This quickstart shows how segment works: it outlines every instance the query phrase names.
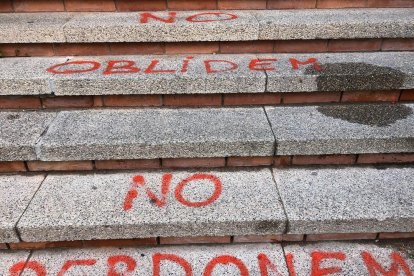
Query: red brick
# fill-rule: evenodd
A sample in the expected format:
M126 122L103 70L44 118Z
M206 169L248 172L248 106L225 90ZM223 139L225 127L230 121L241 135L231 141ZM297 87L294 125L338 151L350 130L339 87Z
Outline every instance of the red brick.
M267 166L272 165L273 161L273 157L228 157L227 160L227 166Z
M4 13L13 12L13 10L12 1L10 0L4 0L0 1L0 13Z
M302 155L296 155L298 156L293 156L292 164L295 165L348 165L355 164L357 156L355 155L319 155L321 156L315 155L308 155L310 156Z
M103 98L104 106L111 107L132 107L141 106L139 107L146 106L161 106L162 102L161 96L159 95L112 95L110 96L103 96Z
M281 242L282 240L282 235L262 235L264 236L258 235L247 235L243 236L234 236L233 242L236 243L248 243L275 242Z
M72 56L93 55L106 55L110 54L109 47L106 43L57 43L59 44L55 44L55 55L58 56Z
M282 236L282 240L285 241L291 242L298 241L304 241L305 237L303 234L285 234L283 235Z
M93 99L93 103L94 101L93 106L96 107L103 107L104 105L103 100L103 96L94 96Z
M51 12L64 11L64 7L63 0L15 0L13 1L14 5L14 11L17 12L42 12L47 11Z
M225 165L225 158L223 157L219 157L217 158L168 158L162 159L162 167L171 168L183 168L204 167L224 167Z
M28 161L27 163L29 171L82 171L93 170L93 166L92 161L51 161L53 162L45 161Z
M94 101L93 96L59 96L55 97L50 97L42 98L42 106L45 108L84 108L91 107L94 105Z
M327 234L310 234L306 236L306 241L320 241L339 240L372 240L376 239L377 235L376 233L331 233Z
M0 173L9 172L23 172L27 170L23 161L0 161Z
M0 96L0 109L37 109L41 108L41 102L39 97L31 96Z
M399 100L400 94L401 92L398 90L391 90L389 91L349 91L343 92L343 93L341 101L344 102L375 102L379 101L396 102Z
M357 163L360 164L371 164L392 163L410 163L414 162L414 153L398 153L394 154L361 154L358 156Z
M414 232L401 233L395 232L397 233L380 233L379 235L379 239L401 239L410 238L414 238Z
M238 9L242 10L244 9L248 10L253 9L266 9L267 4L267 0L218 0L218 9Z
M320 103L335 102L339 102L341 97L341 93L339 92L310 92L298 93L294 92L296 93L284 93L283 96L283 103L286 104L310 103Z
M222 236L212 237L204 236L202 237L160 237L160 244L163 245L168 245L189 244L225 244L230 243L232 237L228 236Z
M0 244L0 250L4 250L8 249L8 248L7 244L1 243Z
M367 6L366 5L366 1L360 0L317 0L317 8L352 8L359 7L359 8Z
M328 40L290 40L282 41L284 40L279 40L274 42L274 47L273 52L280 53L314 53L327 52L328 50Z
M292 156L275 156L273 159L273 166L278 167L286 167L291 165L292 163Z
M159 168L161 167L159 159L143 159L139 160L96 160L95 162L95 166L97 170L125 170L140 169Z
M165 10L167 9L166 0L115 0L118 11L150 11Z
M123 247L144 246L152 246L157 245L157 240L154 236L154 238L131 239L119 240L93 240L83 241L83 246L86 247Z
M217 0L205 0L199 1L201 0L168 0L168 9L173 10L213 10L217 9Z
M66 10L69 11L103 11L101 12L110 11L116 11L116 7L114 1L115 0L64 0Z
M269 9L308 9L315 8L316 6L316 0L268 0L267 7Z
M3 57L23 57L44 56L54 56L54 53L53 44L37 43L39 44L0 44L0 52Z
M281 95L277 93L239 93L237 94L224 94L223 97L223 105L235 106L240 105L267 105L280 104L281 100Z
M124 55L145 54L163 54L165 51L164 47L164 43L110 43L109 46L111 54L116 55Z
M381 39L355 39L351 40L330 40L328 44L328 51L331 52L348 52L369 51L379 51L381 48L381 43L382 43Z
M222 103L222 96L219 94L210 94L212 95L206 94L202 94L198 95L164 95L163 98L163 105L168 106L220 106Z
M382 45L381 49L384 51L410 51L414 50L414 39L383 39Z
M402 90L401 94L400 101L414 101L414 90Z
M268 53L272 52L274 43L273 41L227 41L225 42L220 42L220 53Z
M408 7L414 7L414 1L412 0L367 0L367 6L370 7L394 7L396 8L401 7L399 8Z
M83 245L81 241L61 241L59 242L25 242L13 243L9 243L10 249L15 250L37 250L51 248L81 248Z
M215 53L219 52L219 42L179 42L175 43L165 43L165 53L168 54L201 54L205 53L206 54Z

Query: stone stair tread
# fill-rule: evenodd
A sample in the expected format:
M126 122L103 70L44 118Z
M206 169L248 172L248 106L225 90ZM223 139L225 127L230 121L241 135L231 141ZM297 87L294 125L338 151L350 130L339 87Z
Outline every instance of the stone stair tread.
M410 233L414 232L414 184L412 180L414 168L409 166L380 168L366 167L305 168L273 169L273 175L270 168L196 170L175 170L139 171L116 173L50 174L43 181L43 176L34 177L24 176L3 176L0 183L5 189L4 194L9 194L12 189L10 183L19 182L15 185L25 185L26 192L21 194L30 200L20 203L19 213L1 222L9 236L15 226L21 240L25 242L51 242L81 240L106 240L165 237L236 236L292 234ZM11 203L2 201L1 210L9 210ZM6 237L0 243L13 242Z
M62 111L54 113L40 111L34 112L0 112L0 122L3 127L0 131L0 161L26 161L30 160L55 161L108 160L178 158L243 157L297 155L361 154L368 153L414 153L414 104L369 104L367 105L340 105L306 106L299 107L285 106L258 108L185 108L179 109L157 108L133 109L99 109Z
M345 168L315 168L275 169L274 174L289 222L289 228L288 233L305 233L310 234L327 233L394 232L397 227L399 232L410 232L414 230L414 171L413 167L361 168L343 167Z
M70 175L48 175L46 179L17 225L22 240L31 242L46 241L142 238L160 236L166 237L197 236L217 236L284 233L286 225L285 215L269 168L260 170L226 171L210 171L201 173L196 171L179 171L171 173L167 171L133 173ZM169 191L162 195L161 183L170 184ZM148 189L157 196L153 197L148 195Z
M104 95L179 94L254 93L271 92L364 91L410 89L414 88L414 52L367 52L363 53L275 54L235 54L185 55L164 55L160 56L146 55L123 56L45 57L0 58L0 95L50 95L63 96L86 95Z
M414 36L414 24L411 20L414 8L396 9L385 9L378 9L280 10L214 11L203 11L151 12L152 15L162 19L158 20L142 18L149 12L131 12L109 13L105 12L83 13L24 13L0 14L0 43L68 42L72 43L95 42L164 42L191 41L232 41L271 40L309 39L386 38L402 38Z
M120 275L127 273L131 275L164 275L172 273L176 275L194 275L310 275L317 272L335 271L337 275L375 275L382 272L394 275L411 275L414 270L414 261L412 254L414 247L413 241L398 242L392 241L374 243L370 242L321 242L309 244L298 243L286 244L258 244L212 245L208 246L202 245L158 247L106 248L55 250L39 250L32 253L21 251L14 252L8 251L0 251L0 273L7 274L10 270L24 273L20 275L32 275L33 267L52 275L57 274L63 270L68 275L106 275L110 272Z

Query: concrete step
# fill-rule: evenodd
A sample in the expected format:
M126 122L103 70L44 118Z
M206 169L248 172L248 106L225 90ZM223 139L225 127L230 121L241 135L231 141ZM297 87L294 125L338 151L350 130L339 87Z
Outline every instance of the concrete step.
M373 53L289 54L277 54L203 55L190 56L176 55L150 56L127 56L24 58L0 58L0 95L47 95L68 96L79 95L150 94L195 94L285 92L312 92L393 90L414 88L414 52L377 52Z
M34 270L39 275L96 275L212 275L216 276L223 275L320 275L334 274L339 275L398 275L412 276L414 271L414 260L411 255L414 250L414 241L404 243L394 242L367 243L355 242L337 242L306 244L290 244L284 245L274 244L195 246L178 246L153 248L149 247L133 248L108 248L86 249L56 250L45 250L30 252L20 251L16 252L0 251L0 273L6 275L11 271L18 275L31 275Z
M25 248L25 243L49 243L66 241L77 242L96 240L161 239L162 244L168 243L165 238L184 238L177 243L185 243L185 238L220 237L234 237L234 242L269 240L283 240L284 235L297 236L300 241L305 234L309 240L332 239L374 239L379 235L401 233L414 237L414 199L413 166L381 169L366 167L313 168L276 170L265 168L206 170L140 171L121 173L77 174L50 174L46 176L1 176L2 197L6 197L15 190L16 185L22 190L19 194L1 201L0 210L7 215L2 219L0 244L9 243L15 248ZM8 215L10 208L14 213Z
M360 9L261 11L252 10L242 11L201 11L108 13L24 13L0 14L0 30L2 34L0 38L0 43L32 43L69 42L73 43L82 42L144 42L211 41L236 41L261 40L319 39L373 38L406 38L414 36L414 24L411 20L413 9Z
M414 153L414 119L414 104L370 104L368 105L337 105L290 107L242 108L221 108L167 109L148 108L142 109L114 109L49 112L0 112L0 122L3 127L0 132L0 161L26 161L31 160L54 161L109 160L175 158L254 157L297 155L361 154L368 153Z
M255 170L199 172L195 171L157 172L141 172L116 174L70 175L49 175L43 183L17 224L17 228L22 240L28 242L62 241L104 239L126 239L160 237L255 235L282 234L286 227L286 219L270 169Z

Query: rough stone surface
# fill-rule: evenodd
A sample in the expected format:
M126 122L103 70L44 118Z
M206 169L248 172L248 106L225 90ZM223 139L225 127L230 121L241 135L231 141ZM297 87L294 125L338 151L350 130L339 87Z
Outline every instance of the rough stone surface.
M265 92L266 76L263 71L250 71L248 66L251 60L258 58L254 55L200 55L194 56L189 59L185 56L116 56L94 57L78 57L69 59L70 62L82 60L95 61L101 63L101 68L92 72L64 75L48 73L54 85L55 95L76 95L127 94L187 94L210 93L238 93ZM110 60L120 61L131 60L140 71L135 73L125 73L103 74ZM206 60L222 60L229 61L237 65L237 69L225 71L234 67L227 62L211 62L211 68L215 71L224 71L217 73L207 73L205 64ZM159 62L153 70L171 70L176 72L147 73L147 69L155 59ZM89 68L91 65L71 65L57 70L79 69ZM182 72L184 60L189 61L187 72ZM126 62L119 62L114 67L125 66ZM125 72L127 69L114 69L113 72ZM53 59L49 59L51 63Z
M197 157L252 156L269 156L274 154L274 139L264 113L261 108L203 108L201 109L148 109L134 110L130 109L118 110L103 110L69 111L60 112L40 141L37 145L38 158L44 161L133 159L170 158Z
M42 134L57 114L50 112L32 112L26 111L24 112L0 112L0 161L32 160L36 159L35 145Z
M275 70L267 70L266 73L268 78L266 91L271 92L303 92L324 91L328 92L337 91L364 91L387 90L409 88L414 86L414 73L413 69L414 59L414 54L410 52L388 53L377 52L373 53L349 53L319 54L309 54L305 55L299 54L277 54L257 55L262 59L277 59L278 63L272 63ZM308 62L308 64L298 64L296 69L293 69L291 58L295 59L299 62L306 62L315 59L315 63ZM319 70L315 65L319 66Z
M243 235L258 234L282 234L286 225L285 217L275 184L269 169L260 170L226 171L213 171L205 172L210 180L201 177L197 180L194 175L201 172L178 171L172 174L169 191L164 198L161 191L162 180L168 183L164 172L142 172L118 174L69 175L49 175L38 192L17 226L23 241L51 241L105 239L124 239L161 236L166 237ZM146 184L137 188L133 184L133 177L138 175L143 176ZM159 201L148 196L148 189L153 192ZM126 195L132 195L138 191L137 198ZM211 174L219 179L211 180ZM195 202L201 202L198 207Z
M11 275L9 270L16 264L19 263L23 262L23 264L28 260L30 253L29 251L8 251L10 250L5 251L0 250L0 275Z
M64 42L66 41L63 30L64 24L69 21L72 16L71 14L57 13L4 13L0 15L0 43L43 43Z
M392 275L411 275L414 271L414 242L406 240L399 242L363 242L365 243L357 242L335 242L321 243L299 244L291 244L283 247L285 254L292 254L294 257L294 266L296 275L312 275L312 264L314 264L313 272L319 271L321 272L331 270L330 274L341 275L383 275L387 274ZM315 265L318 255L322 257L321 261ZM383 272L381 274L381 267ZM394 261L399 260L400 262Z
M0 95L34 95L51 94L53 91L50 81L50 77L46 72L47 68L54 64L59 64L65 62L66 58L35 58L32 57L28 58L0 58Z
M387 37L385 38L406 37L414 37L414 24L412 17L414 9L407 9L336 9L293 10L279 11L275 10L263 11L255 11L254 13L260 25L259 39L264 40L316 39L374 38Z
M367 233L390 232L414 232L414 184L413 180L414 171L412 167L382 169L370 168L342 168L322 169L314 168L274 170L274 174L289 221L289 233L304 233L308 234L321 233Z
M19 240L14 228L30 201L33 197L39 186L44 179L43 175L28 176L10 175L0 175L0 243L18 242ZM0 276L1 274L1 269L2 265L0 265ZM1 253L0 255L0 261L1 259ZM0 264L2 264L1 260Z
M209 263L214 259L221 256L230 256L239 260L242 266L246 268L249 274L247 275L260 275L260 269L258 261L258 256L263 253L274 263L278 270L283 275L287 275L287 271L281 246L276 244L253 244L249 245L206 246L178 246L147 248L119 248L72 250L59 250L37 251L32 255L30 260L35 260L44 265L48 275L57 275L61 269L66 260L88 259L96 260L96 264L89 266L74 266L67 271L66 275L107 275L110 268L108 265L108 259L115 256L127 256L131 263L136 263L135 268L130 270L129 273L125 274L128 266L121 262L115 266L115 271L120 273L116 275L158 275L154 272L154 256L162 254L162 256L171 255L177 256L188 263L188 266L192 273L186 275L202 275ZM185 275L184 268L171 260L161 260L159 275ZM240 271L234 263L226 264L217 264L210 275L216 276L227 275L240 275ZM21 275L32 275L24 273ZM268 273L272 273L271 268Z
M371 105L342 105L295 107L266 107L266 111L276 138L277 147L276 155L308 155L339 154L409 152L414 152L414 105L387 104L381 105L369 104Z
M228 41L257 40L259 31L259 25L253 14L241 11L223 11L220 13L232 14L239 17L233 20L224 20L232 17L228 15L201 15L193 20L215 20L222 19L224 21L206 22L189 22L187 19L195 14L216 12L218 11L186 12L177 12L175 23L167 23L156 20L149 19L148 23L139 23L141 13L85 13L75 16L69 23L65 25L65 34L67 42L162 42L185 41ZM165 19L169 18L169 12L152 12L153 15Z

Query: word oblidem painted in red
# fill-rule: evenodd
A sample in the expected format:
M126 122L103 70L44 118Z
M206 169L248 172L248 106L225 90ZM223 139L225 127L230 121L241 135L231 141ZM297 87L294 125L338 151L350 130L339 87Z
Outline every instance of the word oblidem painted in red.
M180 181L175 188L174 195L176 200L183 205L189 207L195 207L193 208L208 206L217 200L220 196L222 192L222 183L219 178L210 174L198 173L190 176ZM132 185L126 195L124 201L123 207L124 211L128 211L133 208L133 202L139 195L139 188L143 190L149 199L157 206L162 208L166 206L168 202L167 201L173 176L171 173L167 173L162 176L161 185L161 195L159 198L150 188L146 187L146 182L144 176L140 175L134 176L132 180ZM210 197L202 201L190 201L183 196L183 190L189 183L198 181L200 183L199 181L210 181L214 186L214 191Z
M94 72L100 70L101 74L105 75L122 74L134 74L138 73L151 74L183 74L191 70L194 57L189 56L176 64L172 65L175 68L165 68L162 60L156 59L151 60L148 64L141 64L139 67L134 60L111 60L104 62L100 62L93 60L82 60L70 61L63 63L54 65L48 68L47 72L58 75L79 74ZM293 57L283 61L273 58L252 59L248 61L247 69L250 71L277 71L277 62L287 62L290 68L294 71L299 70L301 66L311 65L318 72L322 71L322 67L318 62L316 58L309 58L305 60L299 60ZM234 71L239 69L242 66L234 61L219 59L207 59L201 61L205 71L208 74L221 73Z

